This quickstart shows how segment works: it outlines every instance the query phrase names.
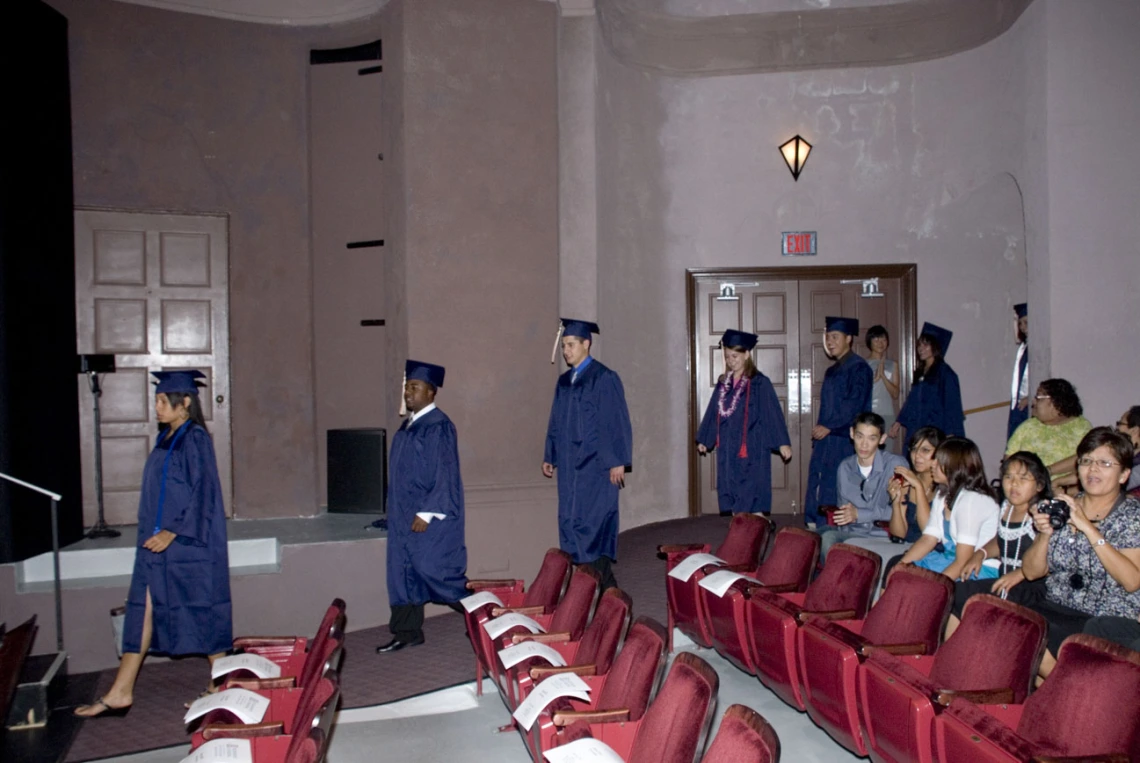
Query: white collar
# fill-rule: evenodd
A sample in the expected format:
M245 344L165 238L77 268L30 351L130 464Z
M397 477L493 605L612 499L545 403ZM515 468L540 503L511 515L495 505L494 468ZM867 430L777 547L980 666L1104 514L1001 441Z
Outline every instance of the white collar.
M409 414L408 425L409 427L417 420L421 418L428 413L429 413L437 408L434 402L426 406L418 412L412 412Z

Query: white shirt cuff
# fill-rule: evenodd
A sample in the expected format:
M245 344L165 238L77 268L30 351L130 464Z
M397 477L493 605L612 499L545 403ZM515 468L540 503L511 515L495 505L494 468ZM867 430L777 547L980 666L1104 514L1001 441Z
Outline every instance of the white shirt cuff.
M446 514L431 512L418 512L416 516L429 524L434 519L442 520L446 518Z

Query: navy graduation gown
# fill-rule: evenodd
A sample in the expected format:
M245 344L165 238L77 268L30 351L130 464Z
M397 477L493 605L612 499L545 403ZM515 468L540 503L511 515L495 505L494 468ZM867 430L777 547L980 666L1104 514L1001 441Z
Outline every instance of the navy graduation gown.
M964 424L965 416L963 412L958 375L943 361L939 361L926 375L923 380L912 386L902 410L898 414L897 421L906 428L908 435L925 426L935 426L949 436L965 437Z
M783 445L790 445L784 413L770 381L764 374L758 372L749 380L740 381L749 385L741 394L735 410L726 419L720 416L719 403L723 396L730 405L733 392L726 389L723 378L718 384L698 430L696 441L716 453L718 503L720 511L771 513L771 453ZM746 456L740 454L742 443L746 443Z
M841 360L834 363L825 372L821 392L817 424L830 429L830 434L822 439L813 441L813 448L808 470L808 484L805 499L805 521L820 524L822 519L818 509L820 505L837 505L837 470L842 460L855 452L850 437L850 429L859 414L871 410L873 373L868 363L852 350Z
M430 602L452 603L467 595L464 495L459 462L456 430L449 417L437 408L425 414L410 425L406 420L392 439L387 500L388 526L387 587L391 606L420 605ZM412 532L411 526L419 512L443 513L445 519L433 519L423 533Z
M185 422L169 440L163 430L144 468L138 518L137 551L128 597L123 639L124 652L140 652L146 593L150 589L153 611L152 651L174 655L191 654L214 654L231 649L233 638L227 540L223 500L212 441L207 431L193 422ZM156 526L177 536L164 552L154 553L141 547L156 531ZM167 468L161 519L158 515L165 462Z
M616 466L632 467L632 429L621 381L617 374L597 360L591 360L572 385L573 368L562 374L557 381L548 427L543 461L557 467L559 505L559 537L561 549L571 555L575 563L589 563L603 556L616 560L617 552L619 488L610 482L609 470Z

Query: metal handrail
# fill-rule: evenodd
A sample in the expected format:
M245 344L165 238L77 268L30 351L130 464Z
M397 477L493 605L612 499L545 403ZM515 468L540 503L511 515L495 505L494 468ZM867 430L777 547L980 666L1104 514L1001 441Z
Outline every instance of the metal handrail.
M51 512L55 598L55 621L57 648L59 652L64 652L64 642L62 626L62 605L59 538L58 525L58 503L63 497L59 494L4 473L0 472L0 478L21 486L51 498Z

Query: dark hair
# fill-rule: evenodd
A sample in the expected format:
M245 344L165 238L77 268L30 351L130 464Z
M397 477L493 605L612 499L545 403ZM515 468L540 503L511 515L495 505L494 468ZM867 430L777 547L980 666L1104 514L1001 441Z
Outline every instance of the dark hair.
M909 439L908 450L912 449L919 443L925 441L932 445L936 450L946 438L945 433L940 429L934 426L926 426L918 429L913 433Z
M1038 485L1038 491L1034 498L1030 501L1030 505L1035 506L1042 501L1054 497L1051 485L1051 479L1048 469L1039 456L1031 452L1023 450L1016 452L1005 458L1002 463L1001 472L1002 478L1007 474L1011 464L1021 464Z
M879 430L881 436L885 430L885 421L880 415L872 411L864 411L857 416L852 425L853 430L862 424L873 426Z
M880 325L875 325L867 329L865 337L865 344L868 349L871 349L872 340L879 337L885 337L889 343L890 339L889 334L884 326Z
M960 493L964 490L976 492L996 500L996 496L986 477L983 460L976 444L967 438L952 436L943 441L935 453L935 458L947 478L947 486L939 486L939 490L946 496L946 504L952 508Z
M208 432L205 422L199 394L195 393L175 392L173 393L162 393L167 395L167 399L172 409L177 409L186 405L188 414L189 420L198 425ZM161 430L167 427L160 427ZM189 399L189 403L185 402Z
M926 376L934 374L942 362L943 356L943 349L938 338L928 333L923 333L918 338L917 343L925 343L929 345L932 351L933 361L929 369L926 368L924 363L917 361L912 383L916 384L922 381Z
M1075 389L1071 383L1064 379L1057 378L1044 380L1038 385L1051 400L1054 407L1060 415L1067 417L1076 417L1082 415L1083 407Z
M1136 406L1132 406L1125 415L1124 419L1128 428L1133 428L1140 427L1140 405Z
M1078 459L1103 446L1109 447L1124 469L1131 468L1135 452L1130 438L1110 427L1100 426L1092 429L1085 435L1077 446L1076 455Z

